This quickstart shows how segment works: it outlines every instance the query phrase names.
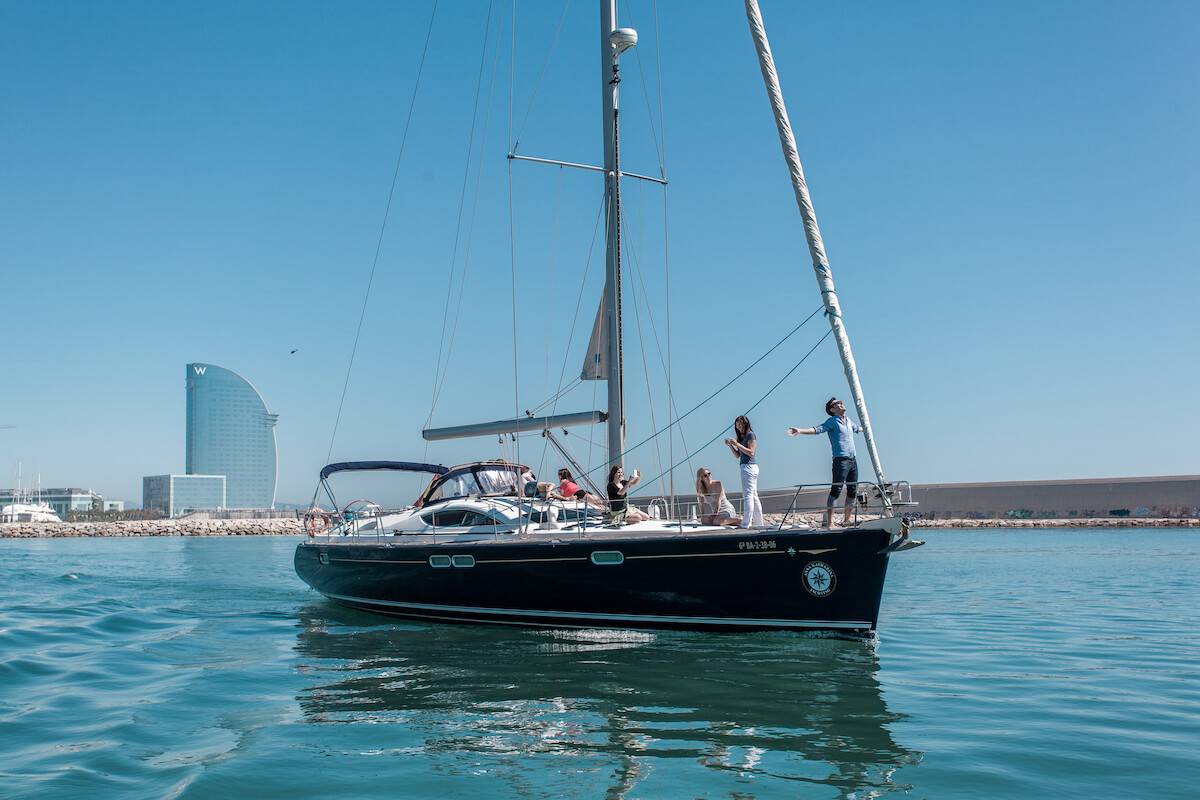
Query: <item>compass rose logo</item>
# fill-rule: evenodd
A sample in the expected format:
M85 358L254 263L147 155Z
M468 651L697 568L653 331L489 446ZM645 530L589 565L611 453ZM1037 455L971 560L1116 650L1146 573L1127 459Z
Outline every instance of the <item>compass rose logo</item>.
M836 585L836 575L829 565L820 561L811 561L804 568L802 574L805 589L815 597L825 597L832 593Z

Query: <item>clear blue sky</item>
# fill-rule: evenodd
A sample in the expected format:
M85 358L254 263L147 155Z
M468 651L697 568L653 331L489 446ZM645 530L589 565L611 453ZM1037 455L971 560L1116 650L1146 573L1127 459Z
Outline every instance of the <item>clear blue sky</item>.
M1200 7L1193 3L810 3L763 0L764 12L889 477L924 482L1199 473L1198 274ZM0 6L0 340L8 356L0 391L0 430L0 484L11 484L18 460L45 485L76 485L140 503L142 475L183 471L184 363L215 362L250 377L279 416L279 501L304 502L326 453L432 4L418 3L5 3ZM686 409L749 363L820 303L740 3L661 2L659 55L651 3L622 2L621 23L639 28L643 41L624 61L624 165L633 172L657 172L655 132L665 141L674 393ZM333 458L422 458L449 463L498 454L489 439L424 446L419 433L429 409L488 6L485 0L442 0ZM432 420L440 426L512 416L514 409L506 159L511 5L495 3L466 206L482 166L475 225L465 216L454 274L471 251L466 293L447 383ZM577 370L602 280L598 260L584 273L601 187L596 174L518 163L513 183L520 318L520 407L532 408ZM595 4L573 0L555 37L563 4L522 2L517 9L514 121L524 154L592 162L601 160ZM634 306L640 305L658 425L666 420L665 394L647 316L666 334L663 202L658 187L626 182L627 217L641 282L626 310L631 441L652 430ZM751 416L761 436L764 487L827 479L828 445L782 435L786 425L819 423L825 398L846 389L829 341ZM754 402L824 333L820 318L683 425L693 448ZM590 383L560 402L560 412L604 406ZM733 460L717 445L696 458L733 482ZM649 476L659 472L653 446L628 458ZM522 460L541 462L541 442L523 443ZM566 338L582 286L584 299L574 340Z

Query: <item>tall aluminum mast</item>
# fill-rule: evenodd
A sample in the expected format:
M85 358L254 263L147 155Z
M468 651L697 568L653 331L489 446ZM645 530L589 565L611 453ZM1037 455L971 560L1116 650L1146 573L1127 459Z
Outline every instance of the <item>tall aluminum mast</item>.
M828 320L836 341L846 377L863 430L870 458L879 484L885 485L884 474L878 454L866 406L832 278L831 272L804 175L757 0L745 0L746 14L756 49L764 82L773 111L784 156L787 163L796 199L803 221L807 242ZM883 498L885 505L890 505L885 491Z
M625 445L625 416L624 411L621 288L619 108L619 56L637 43L637 33L631 29L616 29L617 0L600 0L601 21L600 30L600 50L604 147L606 230L606 278L603 299L608 395L607 444L609 465L622 464Z

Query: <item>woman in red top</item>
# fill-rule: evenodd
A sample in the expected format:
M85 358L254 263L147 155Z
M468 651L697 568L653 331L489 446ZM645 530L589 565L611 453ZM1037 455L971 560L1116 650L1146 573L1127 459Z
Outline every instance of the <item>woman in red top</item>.
M607 507L602 499L580 488L574 480L570 470L563 468L557 473L560 480L559 492L564 498L582 500L589 505L602 510Z

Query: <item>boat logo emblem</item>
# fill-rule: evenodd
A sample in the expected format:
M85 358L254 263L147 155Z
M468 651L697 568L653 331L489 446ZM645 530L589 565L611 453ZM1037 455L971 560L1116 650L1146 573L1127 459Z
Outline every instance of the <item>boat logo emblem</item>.
M829 565L820 561L811 561L804 568L802 574L805 589L811 594L817 597L824 597L832 593L836 585L836 575Z

